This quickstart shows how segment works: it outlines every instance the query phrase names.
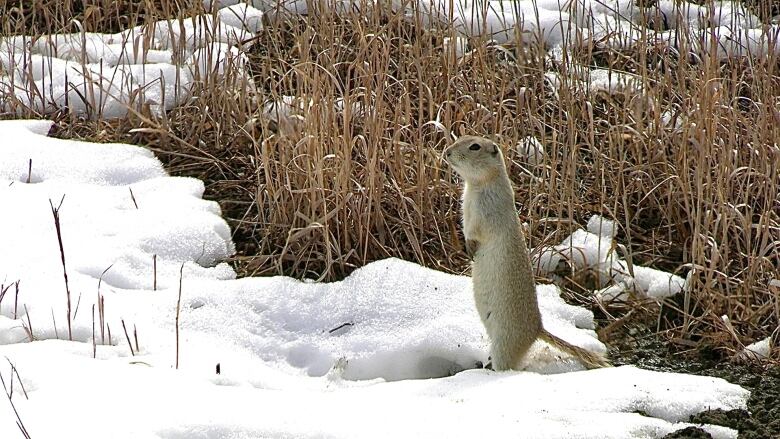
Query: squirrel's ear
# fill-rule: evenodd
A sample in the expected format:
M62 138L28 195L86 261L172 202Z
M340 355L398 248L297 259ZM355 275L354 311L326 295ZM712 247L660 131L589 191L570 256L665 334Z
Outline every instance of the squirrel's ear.
M499 149L498 145L492 142L491 143L491 149L490 151L492 155L497 155L499 151Z

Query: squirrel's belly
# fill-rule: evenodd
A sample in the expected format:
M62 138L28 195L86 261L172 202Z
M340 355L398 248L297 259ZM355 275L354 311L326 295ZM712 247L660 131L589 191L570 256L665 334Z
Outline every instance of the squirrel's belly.
M505 289L507 285L506 274L500 264L493 264L479 257L472 266L472 279L475 302L480 316L484 322L488 320L488 313L492 312L497 305L501 302L501 295L506 294Z

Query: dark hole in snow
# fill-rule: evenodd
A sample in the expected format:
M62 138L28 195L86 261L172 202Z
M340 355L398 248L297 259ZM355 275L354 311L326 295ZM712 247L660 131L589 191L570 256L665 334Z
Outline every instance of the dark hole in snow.
M417 378L423 379L430 378L438 378L452 376L466 369L464 367L449 359L437 356L421 358L417 364L418 374Z

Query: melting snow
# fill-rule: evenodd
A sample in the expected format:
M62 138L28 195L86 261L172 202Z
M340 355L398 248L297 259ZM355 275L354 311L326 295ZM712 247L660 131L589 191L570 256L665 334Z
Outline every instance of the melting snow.
M685 426L689 415L711 408L745 408L748 392L721 379L646 371L628 366L579 372L577 363L550 357L539 347L529 360L529 372L492 372L474 367L486 359L488 342L475 311L468 277L445 274L394 258L369 264L339 283L318 283L278 277L236 279L233 270L221 261L234 251L229 232L216 203L202 200L203 184L196 179L168 177L148 150L130 145L94 144L45 137L52 123L44 121L3 121L0 126L4 142L0 156L0 203L5 206L0 229L0 275L0 354L16 367L28 397L8 367L0 371L7 388L14 381L13 403L33 438L61 437L64 432L79 431L79 437L221 438L236 437L467 437L515 433L527 437L632 438L658 437ZM591 312L563 303L555 286L538 287L545 326L563 338L591 350L605 350L594 334ZM72 308L69 313L62 266L50 202L58 206ZM0 400L0 437L19 437L14 413L7 400ZM586 235L608 240L614 233L614 224L592 221ZM736 438L734 430L708 425L703 427L717 438ZM587 261L605 261L607 247L594 247L587 252ZM181 290L179 346L176 337L176 307ZM69 314L74 341L67 341Z
M81 32L72 34L44 35L36 38L20 35L0 38L0 96L0 107L8 111L19 111L20 105L43 113L67 107L72 112L97 118L116 118L146 107L158 115L188 101L194 82L225 73L227 68L244 78L246 60L240 45L262 29L264 14L274 15L279 11L295 14L308 14L307 1L254 0L246 3L236 0L204 0L204 7L213 12L177 20L162 20L111 34ZM659 1L657 7L640 8L631 0L604 2L597 0L482 1L418 0L411 2L393 0L393 7L409 16L418 16L424 25L433 26L438 22L451 24L457 32L445 42L459 57L467 52L467 37L484 36L500 44L520 39L526 43L541 41L552 53L577 47L604 46L622 50L639 43L668 46L677 51L687 51L695 58L714 56L720 59L745 56L759 57L777 53L780 46L775 44L780 29L777 24L763 23L739 2L723 1L701 6L687 2ZM582 78L594 88L612 92L625 89L641 91L640 79L628 74L595 70ZM359 10L373 4L372 0L341 0L332 5L338 11Z

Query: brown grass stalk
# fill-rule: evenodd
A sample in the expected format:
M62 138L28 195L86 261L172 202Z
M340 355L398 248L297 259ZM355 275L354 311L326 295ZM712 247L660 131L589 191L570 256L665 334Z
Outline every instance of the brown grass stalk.
M23 324L24 328L28 335L29 340L30 342L34 341L34 336L33 327L31 323L31 319L29 311L27 308L26 304L24 304L25 314L27 318L27 324L25 325Z
M24 425L12 398L13 380L13 374L16 370L15 366L11 363L12 371L10 378L11 378L11 390L7 387L5 381L0 373L0 383L3 387L6 395L16 418L16 424L22 435L25 439L30 439L31 437ZM28 396L22 384L22 388L26 397ZM18 370L16 373L18 378ZM19 379L20 383L21 385L21 379Z
M101 340L101 344L104 345L106 344L105 339L106 332L105 311L105 303L104 296L100 294L100 289L102 282L103 276L112 268L113 264L111 264L102 272L99 278L97 288L97 300L99 324L100 330ZM109 344L110 342L110 333L109 335ZM94 313L93 315L93 321L94 319ZM93 328L94 326L94 320L93 322Z
M134 349L127 330L124 320L122 319L121 321L124 333L126 337L126 340L132 356L135 356L135 351Z
M18 315L17 310L18 312L18 304L19 288L20 282L18 279L14 284L15 288L14 301L14 319L17 319Z
M93 304L92 307L92 344L93 358L96 358L96 348L97 344L96 340L95 319L95 304Z
M178 369L179 367L180 340L179 335L179 324L180 318L181 300L184 264L182 264L180 268L180 274L178 294L176 309L175 320L176 353L175 362L175 368Z
M51 200L49 200L53 217L59 248L63 270L64 281L65 285L67 305L67 314L66 318L68 330L68 340L72 342L72 319L71 298L71 294L68 283L68 278L63 245L60 219L59 212L60 209L64 200L64 194L59 204L55 209Z
M7 292L13 284L3 285L5 284L0 284L0 305L2 305L2 301L4 298Z

